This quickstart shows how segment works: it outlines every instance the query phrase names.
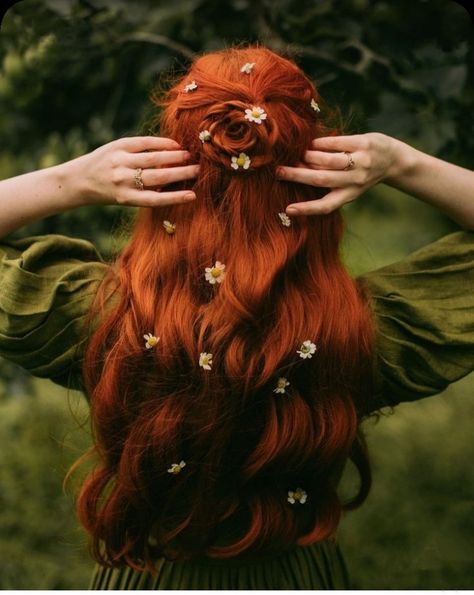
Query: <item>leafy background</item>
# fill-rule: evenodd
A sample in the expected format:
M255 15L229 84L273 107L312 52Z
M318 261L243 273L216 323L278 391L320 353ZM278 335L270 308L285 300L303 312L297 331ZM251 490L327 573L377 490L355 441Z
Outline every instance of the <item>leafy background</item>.
M277 51L287 51L315 81L327 103L340 107L348 134L379 130L446 160L473 170L474 38L472 24L466 10L452 0L311 0L176 0L172 2L145 0L22 0L7 11L0 29L0 179L69 160L120 136L148 133L152 111L148 96L162 73L181 73L194 55L245 41L258 41ZM397 407L394 414L366 427L373 461L375 486L364 507L344 517L339 536L356 589L465 589L473 586L474 573L472 441L473 374L437 396ZM84 533L75 520L71 493L62 494L61 484L66 469L90 442L87 406L82 395L31 375L11 362L0 360L0 587L4 589L66 589L87 588L93 564L86 554ZM355 274L398 260L419 247L459 228L435 208L386 186L379 185L342 210L347 224L343 252L349 270ZM112 249L114 231L122 220L133 215L132 207L82 207L26 225L11 234L11 238L44 233L60 233L92 240L106 257ZM342 486L353 481L349 467Z

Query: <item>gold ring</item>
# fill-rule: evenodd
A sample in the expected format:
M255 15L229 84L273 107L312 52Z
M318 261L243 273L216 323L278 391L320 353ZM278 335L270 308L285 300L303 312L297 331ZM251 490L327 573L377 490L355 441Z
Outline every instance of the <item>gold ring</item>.
M144 185L141 174L142 174L142 168L136 168L134 178L135 185L138 189L142 190L144 189Z
M352 155L350 152L344 151L344 154L348 157L348 161L347 165L343 168L343 170L347 170L353 168L355 165Z

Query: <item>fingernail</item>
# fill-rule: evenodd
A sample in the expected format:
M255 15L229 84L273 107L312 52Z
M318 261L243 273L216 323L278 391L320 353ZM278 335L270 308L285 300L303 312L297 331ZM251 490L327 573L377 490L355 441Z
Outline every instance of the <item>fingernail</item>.
M283 169L281 167L277 167L276 169L276 173L277 177L279 177L283 175Z
M290 214L295 214L299 212L298 208L291 206L290 206L286 208L286 212Z
M196 197L197 196L193 193L189 193L185 195L184 194L183 200L188 201L194 200Z

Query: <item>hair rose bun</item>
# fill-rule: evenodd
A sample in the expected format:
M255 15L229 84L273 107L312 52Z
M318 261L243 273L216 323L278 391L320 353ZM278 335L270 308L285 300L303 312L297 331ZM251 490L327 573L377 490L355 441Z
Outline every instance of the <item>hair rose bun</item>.
M237 100L230 100L213 105L208 111L200 125L199 132L208 131L206 135L200 137L202 141L202 154L211 161L217 162L230 169L233 156L237 157L243 153L250 157L250 170L270 164L273 160L272 148L276 141L277 135L277 129L265 109L259 108L252 104Z

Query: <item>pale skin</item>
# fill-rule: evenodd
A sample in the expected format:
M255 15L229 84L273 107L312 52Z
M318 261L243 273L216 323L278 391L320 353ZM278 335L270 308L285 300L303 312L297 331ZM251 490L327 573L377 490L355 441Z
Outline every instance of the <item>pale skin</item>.
M171 139L151 136L121 138L108 143L89 153L67 162L0 181L0 239L28 223L77 207L96 204L153 207L192 201L197 197L191 190L169 192L160 190L160 186L197 177L199 165L183 165L191 157L187 151L183 151L178 143ZM142 168L143 191L137 188L134 181L135 169Z
M289 204L286 211L289 216L308 215L324 215L358 198L368 189L379 182L383 182L424 201L439 209L465 229L474 230L474 172L439 159L422 152L399 140L380 133L368 133L349 136L323 137L313 140L311 149L306 152L304 162L295 167L282 166L277 175L278 179L331 189L323 198L296 204L293 210ZM346 152L352 153L354 167L344 171L349 162Z
M69 209L93 204L156 207L193 201L197 196L190 190L167 192L160 188L174 182L191 180L199 174L199 165L187 163L191 156L172 139L149 136L121 138L108 143L89 153L65 163L0 181L0 238L33 221L59 213ZM428 155L396 139L380 133L367 133L358 135L331 137L315 139L306 154L304 162L295 167L282 166L277 179L327 188L329 192L323 198L296 204L297 214L288 206L285 210L289 216L308 215L325 215L362 195L367 189L379 182L387 183L438 208L464 228L474 230L474 172ZM142 167L143 191L135 187L134 177L136 167ZM349 161L345 151L352 153L354 167L344 170Z

